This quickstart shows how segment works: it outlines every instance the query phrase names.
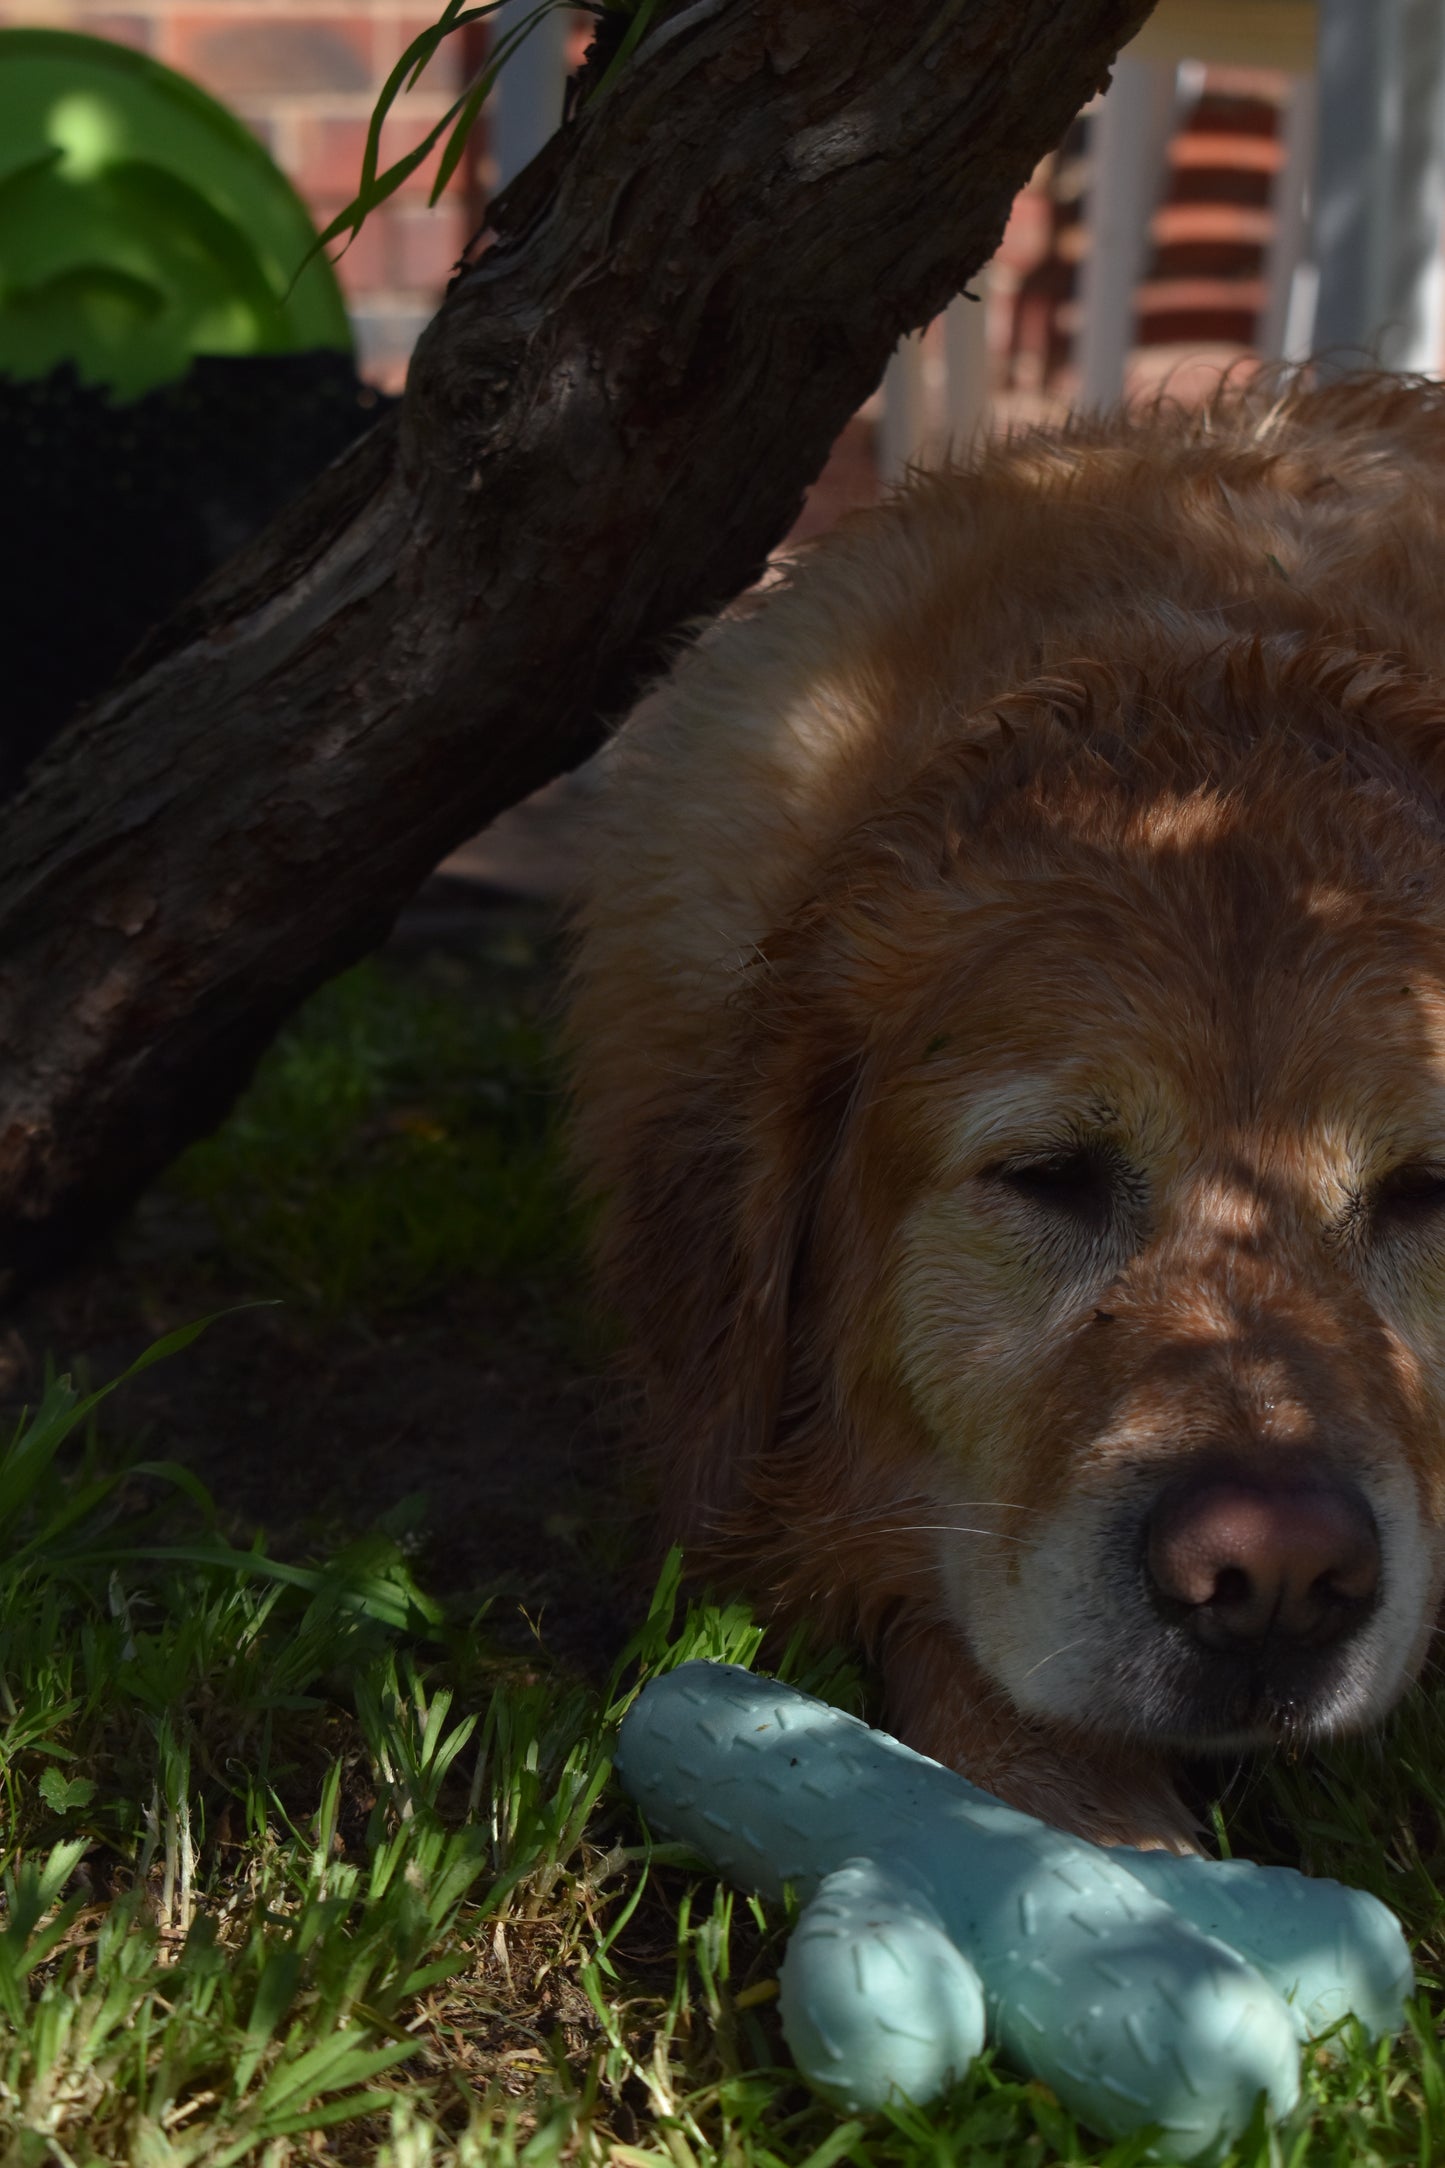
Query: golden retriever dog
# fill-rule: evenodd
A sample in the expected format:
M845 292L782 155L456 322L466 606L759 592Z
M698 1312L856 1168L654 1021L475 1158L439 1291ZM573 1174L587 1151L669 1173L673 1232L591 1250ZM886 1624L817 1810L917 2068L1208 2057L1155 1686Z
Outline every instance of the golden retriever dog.
M1194 1830L1170 1775L1181 1754L1310 1741L1379 1718L1420 1666L1445 1580L1445 389L1378 377L1227 392L1209 413L1088 421L993 448L846 524L700 639L618 738L580 930L572 1013L579 1155L602 1204L602 1267L635 1356L674 1531L782 1615L861 1637L880 1662L892 1728L1016 1804L1093 1837L1187 1846Z

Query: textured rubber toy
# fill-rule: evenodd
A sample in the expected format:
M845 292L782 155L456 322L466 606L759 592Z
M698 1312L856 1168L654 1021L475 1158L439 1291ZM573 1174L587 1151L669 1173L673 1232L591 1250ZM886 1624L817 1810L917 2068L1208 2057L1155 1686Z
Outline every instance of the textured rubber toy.
M1298 2041L1350 2011L1375 2036L1400 2028L1414 1973L1397 1920L1370 1895L1287 1871L1096 1847L1044 1826L886 1735L781 1684L723 1664L690 1663L648 1685L623 1722L616 1755L619 1778L657 1831L689 1844L729 1879L776 1899L788 1883L806 1903L781 1973L783 2027L800 2070L833 2103L852 2112L900 2096L922 2102L962 2074L982 2043L984 2014L1010 2063L1046 2081L1091 2128L1114 2138L1155 2123L1175 2158L1213 2159L1246 2127L1262 2092L1272 2115L1288 2111L1298 2096Z

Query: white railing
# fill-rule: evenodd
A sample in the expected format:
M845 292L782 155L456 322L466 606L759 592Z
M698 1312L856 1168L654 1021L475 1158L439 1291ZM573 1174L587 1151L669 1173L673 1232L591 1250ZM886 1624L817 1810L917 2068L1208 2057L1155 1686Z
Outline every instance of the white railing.
M1080 399L1104 407L1125 396L1134 322L1134 297L1147 254L1150 222L1160 199L1168 139L1189 81L1203 63L1276 69L1290 77L1271 203L1273 222L1256 343L1264 359L1301 360L1313 352L1344 365L1368 358L1392 369L1440 373L1445 350L1445 0L1162 0L1144 31L1115 66L1110 92L1092 110L1086 252L1081 265L1076 363ZM927 383L921 342L905 341L885 378L882 468L888 478L938 443L939 387ZM967 410L976 429L987 415L987 391L971 378L961 387L942 387L943 413Z

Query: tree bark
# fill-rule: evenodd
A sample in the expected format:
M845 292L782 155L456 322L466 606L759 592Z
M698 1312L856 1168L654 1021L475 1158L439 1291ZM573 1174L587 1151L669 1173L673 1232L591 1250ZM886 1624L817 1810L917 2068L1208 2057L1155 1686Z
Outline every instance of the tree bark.
M0 898L0 1269L21 1277L62 1257L222 1114L282 1019L309 990L372 947L437 860L501 809L587 753L688 619L718 607L758 575L845 421L873 388L899 335L931 318L995 250L1013 197L1149 11L1150 0L694 0L649 37L611 93L561 133L496 205L482 252L460 273L417 351L399 424L381 424L152 639L120 686L67 729L11 804Z

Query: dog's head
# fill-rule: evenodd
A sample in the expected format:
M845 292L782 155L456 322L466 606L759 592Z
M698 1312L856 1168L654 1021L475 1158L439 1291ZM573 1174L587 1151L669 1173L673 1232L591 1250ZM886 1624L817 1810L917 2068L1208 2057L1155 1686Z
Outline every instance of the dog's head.
M935 763L885 815L849 839L794 922L758 961L743 1113L756 1159L737 1272L768 1288L733 1356L775 1383L782 1470L759 1462L750 1479L869 1598L910 1572L1018 1709L1094 1730L1195 1746L1308 1736L1371 1719L1389 1705L1420 1661L1445 1577L1445 831L1429 774L1440 717L1419 690L1357 664L1250 653L1160 685L1045 688L1020 699L992 735Z

